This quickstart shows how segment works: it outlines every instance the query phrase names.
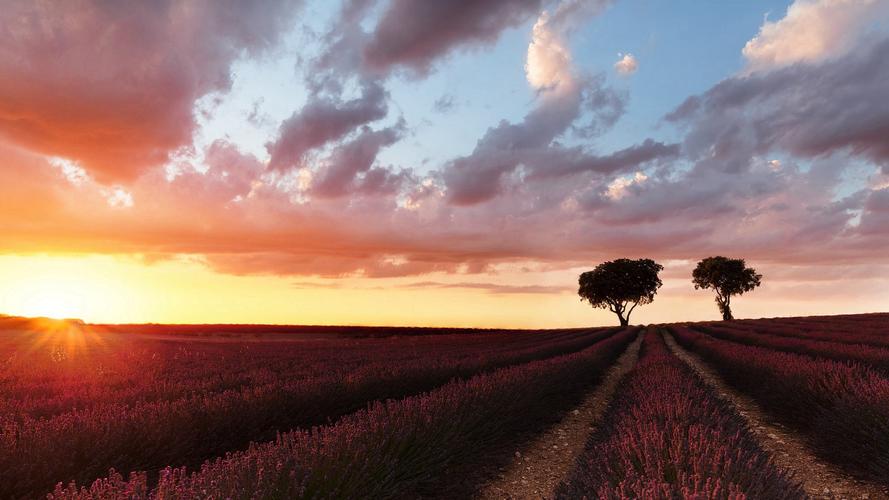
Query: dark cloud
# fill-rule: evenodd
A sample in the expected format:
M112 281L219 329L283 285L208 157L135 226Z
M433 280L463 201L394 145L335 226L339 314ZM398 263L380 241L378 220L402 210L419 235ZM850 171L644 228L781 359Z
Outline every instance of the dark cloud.
M526 179L537 180L586 173L610 174L638 168L649 162L668 160L678 158L680 151L680 144L667 144L649 139L640 143L604 156L597 156L586 153L576 148L561 151L559 155L553 155L555 161L539 164L532 170Z
M882 189L869 192L864 203L858 233L868 235L882 235L884 241L889 239L889 188Z
M434 110L440 113L446 113L452 111L456 106L456 101L454 96L450 94L444 94L435 101L433 105Z
M366 193L392 192L398 186L391 186L393 175L385 168L372 168L380 149L394 143L400 139L404 131L404 123L400 121L397 125L376 131L365 126L357 137L337 147L320 169L316 172L312 183L311 194L318 197L331 198L347 195L357 188Z
M573 130L580 137L589 138L599 135L614 126L615 124L625 112L628 96L624 93L620 93L605 85L604 73L589 78L594 80L586 85L587 90L584 105L584 111L589 112L590 118L587 123L573 126Z
M589 153L583 148L566 148L553 141L569 129L578 118L585 106L592 113L596 131L603 132L617 121L616 113L622 113L624 105L614 105L615 100L622 102L617 95L602 87L603 81L597 78L575 81L554 93L544 95L537 107L518 124L503 122L489 130L478 142L472 154L452 161L443 169L443 178L448 189L448 198L456 205L471 205L491 200L509 186L510 179L520 167L524 167L524 175L513 182L535 182L582 173L607 174L638 167L650 161L674 158L679 154L679 145L665 144L648 139L642 143L605 156L597 156ZM605 120L598 120L596 116L607 116ZM602 95L612 95L604 100Z
M333 98L315 96L302 108L281 124L278 138L266 146L270 155L269 168L274 169L284 169L300 165L309 151L334 141L340 140L363 125L384 118L388 111L388 93L381 85L374 83L367 83L362 87L362 96L342 103Z
M504 29L518 25L538 14L544 3L540 0L489 0L485 1L469 0L434 1L392 0L383 13L363 51L364 64L372 71L385 73L396 67L404 67L418 74L428 73L436 60L455 49L494 43Z
M730 78L721 82L702 95L691 97L665 118L688 129L684 147L692 158L700 161L702 168L714 168L736 172L747 169L752 157L772 151L782 151L801 157L813 158L844 150L873 161L885 168L889 163L889 88L889 39L870 43L844 56L818 64L800 63L771 71Z
M470 155L453 160L444 169L442 174L447 187L449 200L456 205L471 205L487 201L498 195L505 187L507 179L520 165L546 154L554 140L568 129L580 115L585 96L589 91L588 85L596 81L570 79L556 88L544 90L536 107L526 115L520 124L503 121L495 127L490 128L478 142Z

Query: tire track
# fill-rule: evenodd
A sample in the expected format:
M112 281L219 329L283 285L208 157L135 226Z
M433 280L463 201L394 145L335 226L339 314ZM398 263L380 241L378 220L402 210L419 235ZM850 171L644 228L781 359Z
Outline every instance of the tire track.
M665 341L672 352L697 372L719 395L732 403L740 415L746 419L750 428L764 449L770 453L778 466L792 473L795 479L801 483L807 494L814 498L823 499L889 499L889 492L876 485L857 480L818 459L807 446L803 437L794 431L772 421L753 399L729 386L708 363L695 354L682 348L666 330L662 330Z
M644 333L641 329L637 337L609 369L600 383L559 423L545 432L523 449L516 451L512 462L501 470L497 477L482 485L476 497L481 500L508 499L513 500L550 498L558 485L572 470L578 457L583 451L590 435L605 411L623 376L635 366Z

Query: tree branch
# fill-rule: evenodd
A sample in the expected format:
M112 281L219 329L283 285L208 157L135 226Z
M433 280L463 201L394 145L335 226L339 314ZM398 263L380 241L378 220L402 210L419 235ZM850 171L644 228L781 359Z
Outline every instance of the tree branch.
M631 313L632 313L635 308L639 303L640 302L635 302L633 306L631 307L627 313L627 318L628 320Z

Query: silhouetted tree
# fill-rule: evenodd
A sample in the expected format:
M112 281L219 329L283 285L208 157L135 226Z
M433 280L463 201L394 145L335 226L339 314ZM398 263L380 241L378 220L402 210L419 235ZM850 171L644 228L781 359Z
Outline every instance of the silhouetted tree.
M721 256L707 257L699 262L693 272L693 282L696 289L714 289L717 295L715 299L724 320L732 320L733 318L730 306L731 296L736 295L741 295L752 290L760 285L762 276L756 273L755 269L747 267L743 259L732 259Z
M621 326L628 326L630 315L636 306L651 303L662 283L657 274L664 268L651 259L618 259L599 264L594 270L582 273L579 278L579 294L582 301L586 300L595 308L609 309L618 316Z

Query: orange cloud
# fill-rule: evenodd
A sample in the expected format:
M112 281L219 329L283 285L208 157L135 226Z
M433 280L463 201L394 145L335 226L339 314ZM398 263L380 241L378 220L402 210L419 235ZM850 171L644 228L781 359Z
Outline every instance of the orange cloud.
M37 152L75 160L101 181L132 180L148 168L164 164L172 150L190 143L195 123L193 114L196 100L212 91L227 91L231 84L229 66L243 52L255 54L272 45L292 15L298 2L283 0L262 3L262 8L255 8L249 2L196 0L164 3L126 3L75 0L66 3L14 2L5 4L0 23L0 89L0 136Z

